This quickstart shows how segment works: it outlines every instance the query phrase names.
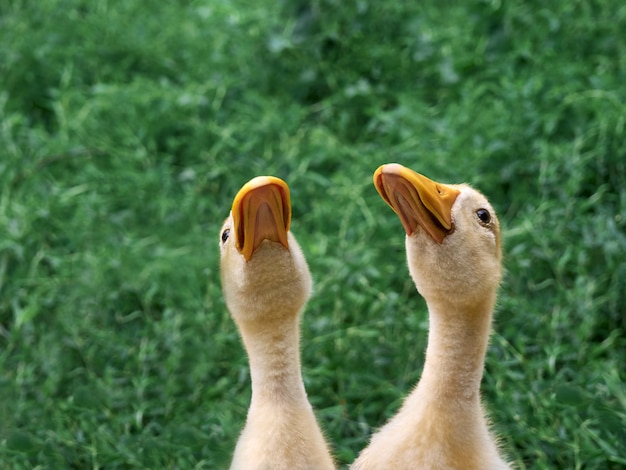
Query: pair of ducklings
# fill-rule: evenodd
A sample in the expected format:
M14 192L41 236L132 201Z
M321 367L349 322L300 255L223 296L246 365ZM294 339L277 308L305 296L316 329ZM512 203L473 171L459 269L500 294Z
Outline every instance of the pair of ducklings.
M493 208L484 196L467 185L446 185L435 182L399 164L386 164L374 172L374 184L381 197L398 215L406 232L406 252L410 274L419 292L426 300L429 311L429 338L422 376L397 413L374 436L351 466L354 470L415 469L501 470L510 468L500 455L495 439L490 435L479 391L497 290L501 279L501 247L499 223ZM291 210L289 187L281 179L269 177L256 177L244 185L234 199L231 212L221 231L221 280L226 305L240 332L249 359L252 387L251 401L245 426L236 446L230 469L334 469L335 463L307 397L301 374L299 344L299 317L312 291L312 279L304 256L290 230Z

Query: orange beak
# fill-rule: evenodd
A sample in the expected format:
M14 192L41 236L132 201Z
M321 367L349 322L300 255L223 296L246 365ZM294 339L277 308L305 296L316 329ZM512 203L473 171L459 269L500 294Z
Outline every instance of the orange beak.
M373 178L375 187L382 198L396 213L399 217L407 234L412 235L419 225L432 239L441 244L447 235L453 231L451 212L452 207L460 191L434 181L399 164L387 164L379 167L375 172Z
M268 240L279 243L288 249L288 241L287 234L289 230L291 218L290 192L286 183L281 179L270 176L260 176L252 179L241 188L235 197L231 208L235 237L236 247L248 262L264 240Z

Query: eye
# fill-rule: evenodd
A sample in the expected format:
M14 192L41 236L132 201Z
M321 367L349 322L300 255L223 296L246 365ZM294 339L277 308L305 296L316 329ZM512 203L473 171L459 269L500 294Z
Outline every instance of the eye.
M489 211L485 209L481 208L476 211L476 214L480 221L484 224L488 224L491 220L491 215Z
M230 233L230 228L229 230L228 228L224 230L221 235L221 239L222 243L224 243L228 240Z

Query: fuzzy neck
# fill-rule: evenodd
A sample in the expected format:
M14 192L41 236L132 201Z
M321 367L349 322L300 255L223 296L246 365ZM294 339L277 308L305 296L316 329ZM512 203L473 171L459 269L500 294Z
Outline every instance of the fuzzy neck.
M252 386L251 410L257 407L269 402L275 405L296 406L308 406L305 389L302 379L300 366L299 333L298 315L294 315L292 320L283 318L275 321L266 319L246 322L239 325L244 344L249 357Z
M433 400L433 404L440 403L452 404L457 403L465 407L469 403L480 407L479 390L483 372L484 362L490 331L493 306L494 301L488 300L479 305L462 308L450 302L429 303L429 333L425 364L417 390L421 397L426 397Z

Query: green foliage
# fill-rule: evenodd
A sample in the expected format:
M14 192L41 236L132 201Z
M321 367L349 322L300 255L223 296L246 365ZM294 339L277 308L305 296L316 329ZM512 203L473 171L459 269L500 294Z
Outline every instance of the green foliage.
M439 180L472 183L492 199L504 226L506 270L483 383L484 398L505 449L519 469L581 468L616 469L626 467L626 400L624 362L626 355L626 8L617 0L537 2L386 2L321 0L289 2L210 1L176 2L21 0L0 5L0 287L0 461L10 468L217 468L226 467L249 403L249 372L239 336L222 303L218 274L217 233L238 188L256 174L275 174L290 183L294 206L293 229L307 256L317 286L302 323L304 376L307 389L341 465L349 463L419 378L428 329L425 306L407 275L401 224L375 193L370 178L377 165L395 160Z

